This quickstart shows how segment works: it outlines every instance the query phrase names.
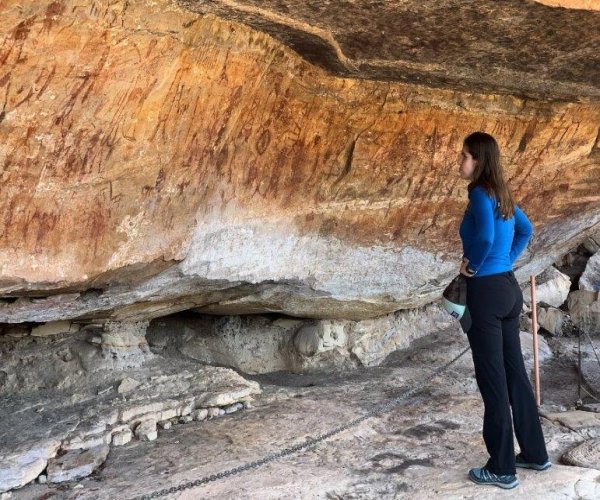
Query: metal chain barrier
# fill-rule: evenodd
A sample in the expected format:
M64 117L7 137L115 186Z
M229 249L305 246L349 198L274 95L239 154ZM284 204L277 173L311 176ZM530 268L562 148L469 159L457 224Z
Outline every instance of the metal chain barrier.
M134 500L145 500L164 496L200 486L209 482L243 472L279 458L289 455L305 448L308 449L312 447L316 444L357 424L372 416L386 412L392 409L401 401L421 390L425 386L435 377L444 371L466 353L470 349L470 345L457 356L449 362L437 369L428 377L424 377L423 381L390 400L382 404L376 406L371 410L365 414L315 438L309 438L304 442L269 455L259 460L247 463L243 465L192 481L182 483L176 486L155 491L151 493L136 497Z

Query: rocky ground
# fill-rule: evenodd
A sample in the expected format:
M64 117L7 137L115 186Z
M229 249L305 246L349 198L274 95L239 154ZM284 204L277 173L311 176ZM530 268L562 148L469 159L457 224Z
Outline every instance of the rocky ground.
M553 354L542 357L542 423L553 468L540 472L518 469L519 487L510 491L471 483L467 476L469 468L483 465L488 458L481 434L483 406L475 381L470 349L444 373L431 379L425 388L395 409L369 418L309 449L216 481L172 495L167 498L279 499L284 498L370 499L375 498L522 498L600 498L600 462L599 458L600 418L590 398L585 398L587 410L577 409L577 339L572 337L551 338L548 344ZM241 374L250 388L257 382L262 390L248 407L225 415L159 429L157 440L135 439L121 446L112 446L104 463L87 478L55 484L33 483L3 495L2 500L65 498L99 499L130 498L237 467L330 430L363 414L377 403L389 399L417 381L426 380L431 372L460 353L469 343L456 323L447 329L415 340L409 348L392 352L380 366L335 372L315 371L303 374L282 371L251 375ZM523 332L522 343L527 365L531 367L530 336ZM584 345L584 359L592 356L589 346Z

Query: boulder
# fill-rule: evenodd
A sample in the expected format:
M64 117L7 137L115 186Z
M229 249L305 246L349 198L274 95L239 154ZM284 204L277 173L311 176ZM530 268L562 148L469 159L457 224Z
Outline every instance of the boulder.
M529 315L530 314L524 313L526 314L521 314L519 318L519 327L521 331L533 332L532 331L532 326L533 328L532 320Z
M600 291L600 250L593 255L588 260L584 271L579 279L578 286L580 290L596 291Z
M294 345L299 353L305 356L313 356L322 352L333 349L337 347L346 347L347 343L347 336L343 324L330 320L324 320L316 322L305 324L296 332L293 339Z
M47 480L53 483L57 483L74 480L88 476L102 464L107 458L109 451L109 446L104 445L93 447L94 448L69 450L63 455L53 458L48 461L47 474Z
M114 446L120 446L124 445L128 443L132 440L133 434L131 430L128 426L122 426L120 430L113 431L111 444Z
M578 410L570 410L570 411L554 413L546 413L544 416L550 420L564 425L574 431L576 431L581 435L590 438L600 438L600 414L593 412Z
M567 315L562 310L552 307L539 307L537 310L537 317L538 325L543 328L552 335L557 336L563 335L562 334L563 325L567 319Z
M556 308L562 305L568 296L571 285L571 280L567 275L561 272L552 265L535 277L536 295L537 304L541 302ZM523 299L527 306L531 308L531 287L528 282L523 289Z
M568 297L568 307L571 319L576 326L591 335L596 335L600 334L600 291L576 290L570 293Z
M533 334L526 331L521 331L520 334L521 348L525 365L530 370L532 369L534 360L533 359ZM538 334L537 336L538 342L538 360L540 364L548 360L553 356L553 352L546 340L542 335Z
M118 394L122 394L130 392L140 385L140 382L130 377L125 377L120 383L117 389Z
M32 481L43 472L47 465L49 460L55 455L60 446L60 441L53 439L47 439L30 446L4 447L0 448L0 493L8 491L12 489L18 488Z
M564 463L575 466L599 469L600 467L600 438L593 439L589 439L571 449L562 455L561 459Z

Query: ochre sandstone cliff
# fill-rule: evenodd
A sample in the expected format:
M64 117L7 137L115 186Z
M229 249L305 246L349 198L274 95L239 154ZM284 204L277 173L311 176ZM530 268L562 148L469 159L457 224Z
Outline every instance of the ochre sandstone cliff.
M454 12L463 2L441 2L437 13L413 1L403 10L370 9L354 17L313 8L321 2L172 2L29 2L3 2L0 7L0 177L2 181L0 251L2 304L0 322L106 318L131 319L150 318L185 309L231 314L277 310L297 316L364 318L432 301L458 269L461 248L457 227L466 204L466 183L458 177L457 156L465 136L476 129L492 133L501 145L506 174L514 194L535 225L535 238L519 263L521 278L540 270L600 220L600 96L598 36L600 13L555 8L528 2L483 2L478 27L464 28L474 20L470 11ZM564 33L527 34L525 17L562 27ZM522 56L508 52L501 43L521 45ZM451 32L443 29L461 18L464 24ZM471 38L488 26L476 43Z
M534 0L542 4L555 7L559 7L571 9L581 9L596 10L600 10L600 2L597 0Z

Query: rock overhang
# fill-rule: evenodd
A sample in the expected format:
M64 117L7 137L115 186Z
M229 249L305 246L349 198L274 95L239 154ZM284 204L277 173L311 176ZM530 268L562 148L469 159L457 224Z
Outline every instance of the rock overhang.
M6 98L2 127L5 189L4 204L2 322L113 318L141 320L188 308L218 314L277 311L297 316L362 318L423 304L436 298L455 271L460 253L457 227L467 194L458 177L450 175L461 139L475 128L490 130L502 143L506 170L513 190L535 224L535 236L522 261L527 272L543 269L569 238L578 238L600 220L598 205L600 107L593 73L584 73L576 83L566 75L544 89L530 71L513 80L494 79L500 85L490 91L433 85L427 80L380 79L368 74L336 75L336 68L309 64L298 43L291 49L279 42L267 23L244 26L255 18L234 13L253 2L210 2L177 4L166 0L152 7L117 3L95 10L63 3L24 3L24 11L7 8L3 26L10 35L3 55L11 71L1 79ZM575 40L598 14L566 12L522 2L485 3L483 9L502 9L567 21L584 16ZM339 23L348 18L346 11L332 28L322 14L314 25L329 32L342 51L341 60L368 60L367 45L347 50ZM288 2L287 23L306 27L313 19L305 12L307 4ZM406 12L407 4L395 7L397 16L408 21L426 7ZM584 58L597 39L592 37L573 58ZM412 61L413 70L432 75L432 67ZM450 65L443 71L457 81ZM542 44L539 60L550 49Z

